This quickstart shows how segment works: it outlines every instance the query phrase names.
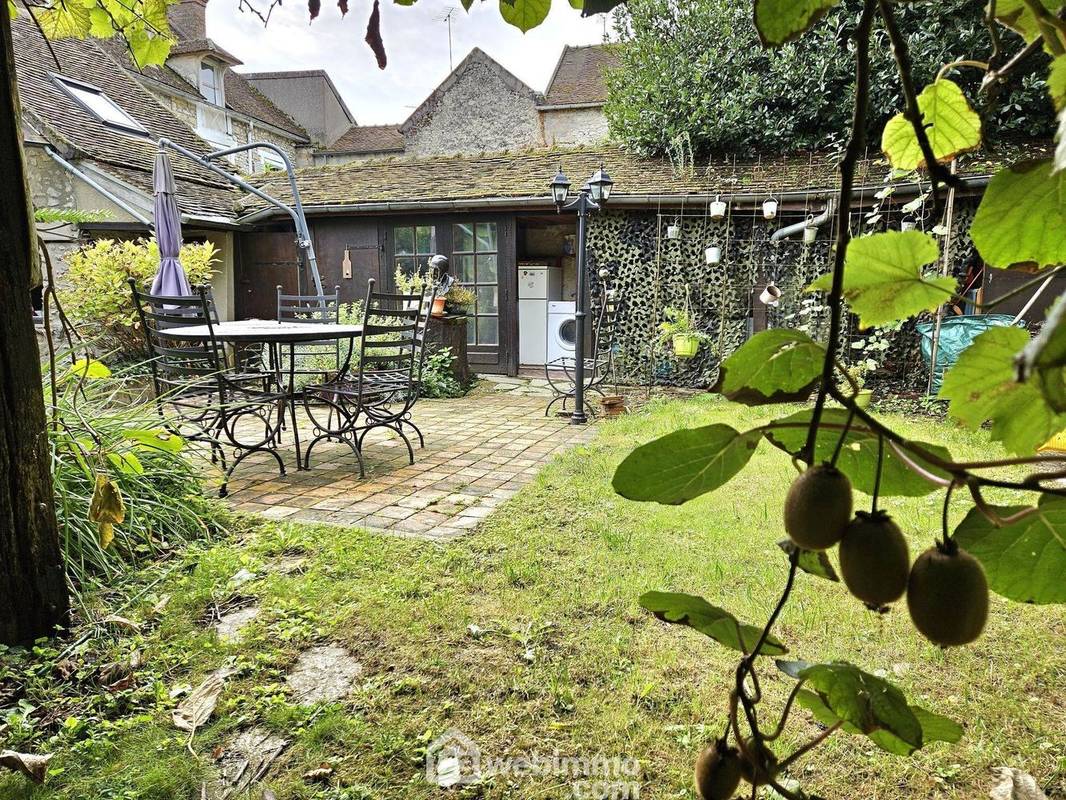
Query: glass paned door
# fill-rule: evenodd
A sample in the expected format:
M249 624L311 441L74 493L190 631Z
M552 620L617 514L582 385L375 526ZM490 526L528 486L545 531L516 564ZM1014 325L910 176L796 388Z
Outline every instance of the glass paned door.
M430 224L394 227L393 234L395 268L399 269L408 277L418 272L426 274L430 258L438 252L437 243L436 228Z
M471 324L467 327L468 345L498 347L500 342L498 268L498 226L496 222L469 222L455 224L452 231L454 268L453 273L462 284L475 292L476 300L473 310Z

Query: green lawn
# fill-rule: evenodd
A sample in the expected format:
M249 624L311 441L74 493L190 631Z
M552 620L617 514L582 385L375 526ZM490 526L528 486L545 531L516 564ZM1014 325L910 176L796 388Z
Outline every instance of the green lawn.
M291 798L571 797L567 779L499 779L448 796L425 782L421 748L446 728L459 728L491 759L526 752L636 757L641 763L642 798L692 798L691 765L702 742L721 730L736 654L689 630L660 623L639 609L636 597L652 588L696 592L750 622L762 624L783 586L788 563L779 548L781 501L793 471L789 458L763 443L743 475L727 488L676 509L632 503L615 496L609 486L614 467L634 445L679 427L724 420L740 428L770 416L705 397L654 404L648 411L602 425L597 441L557 460L476 534L446 546L324 527L244 523L234 540L204 548L88 599L97 616L116 612L143 625L140 634L115 624L83 629L89 637L60 666L71 677L57 686L55 649L42 650L33 661L10 654L0 661L9 678L28 679L26 700L48 712L34 727L8 724L1 746L55 750L48 787L33 790L21 776L0 777L0 797L81 800L199 798L199 781L212 771L212 750L240 728L261 723L293 740L266 781L279 800ZM987 632L974 646L942 653L915 633L902 606L881 617L864 609L838 585L803 575L775 631L798 659L850 659L869 672L882 670L915 702L964 722L967 734L958 745L934 745L906 759L884 754L863 738L837 733L793 772L809 789L830 798L987 797L994 766L1014 766L1034 774L1052 797L1066 794L1066 608L1020 606L995 599ZM324 639L342 642L365 667L354 691L344 704L307 708L290 703L281 680L301 649ZM170 722L170 688L197 680L229 659L239 666L211 723L195 736L193 757ZM237 594L256 596L264 610L239 644L222 644L204 621L208 608ZM912 555L929 545L939 526L940 498L884 502L911 538ZM915 437L943 439L956 455L988 454L984 435L959 432L942 422L892 416L892 422ZM144 655L132 685L113 693L102 690L92 664L126 659L135 648ZM226 581L242 567L259 573L285 553L305 556L304 572L266 575L235 590ZM819 730L801 709L779 747L787 751ZM771 705L780 704L792 681L769 670L762 685ZM301 776L325 763L335 770L325 783L310 783ZM164 593L173 598L156 620L149 610Z

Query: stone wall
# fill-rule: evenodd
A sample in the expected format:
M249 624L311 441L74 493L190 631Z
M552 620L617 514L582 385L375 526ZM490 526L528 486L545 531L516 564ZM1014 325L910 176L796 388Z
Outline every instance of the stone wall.
M543 143L548 146L562 146L595 144L607 140L609 136L608 125L602 106L591 108L559 109L545 109L541 111Z
M531 148L540 142L540 120L532 92L523 92L505 81L498 70L483 61L473 61L458 75L456 82L440 95L434 107L406 132L406 156L473 154Z

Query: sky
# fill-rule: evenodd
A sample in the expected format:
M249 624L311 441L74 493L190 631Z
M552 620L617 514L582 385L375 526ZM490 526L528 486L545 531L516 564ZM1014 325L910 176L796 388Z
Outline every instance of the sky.
M554 0L548 19L526 34L502 21L496 0L477 0L468 14L457 0L420 0L410 7L399 6L387 0L381 2L381 30L389 62L385 70L379 70L371 50L363 41L370 9L369 0L349 0L349 13L342 19L334 0L323 0L320 16L309 26L306 1L292 0L274 8L267 28L254 14L238 10L237 0L212 0L207 7L208 36L243 62L238 71L326 69L359 124L402 123L450 72L448 28L444 18L452 8L452 53L456 65L477 45L535 90L544 91L564 44L595 44L603 41L605 15L583 20L566 0ZM258 0L261 9L268 0Z

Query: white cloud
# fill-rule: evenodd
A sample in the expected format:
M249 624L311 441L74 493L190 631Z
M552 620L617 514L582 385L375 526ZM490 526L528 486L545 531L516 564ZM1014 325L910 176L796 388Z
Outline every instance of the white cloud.
M368 0L349 0L350 12L342 19L333 0L323 0L320 16L309 26L306 2L292 0L274 9L267 29L254 14L238 11L236 0L213 0L208 5L208 36L244 62L241 71L295 70L321 68L327 70L360 124L401 123L449 73L448 27L443 17L452 9L452 46L455 65L477 45L537 91L545 88L564 44L592 44L604 40L604 15L585 20L564 0L555 0L547 21L525 35L501 20L497 0L477 0L468 14L456 0L420 0L414 6L402 7L385 0L381 4L381 27L389 62L384 72L377 68L373 54L363 40L371 6ZM258 7L265 8L266 0L258 0Z

